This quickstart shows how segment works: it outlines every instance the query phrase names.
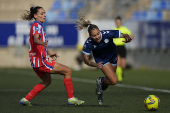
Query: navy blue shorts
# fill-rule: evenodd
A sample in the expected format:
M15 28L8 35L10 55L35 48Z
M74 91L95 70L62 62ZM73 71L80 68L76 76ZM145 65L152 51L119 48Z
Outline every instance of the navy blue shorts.
M107 62L103 62L103 66L104 66L109 63L114 66L116 66L117 65L118 57L116 57L112 60Z
M107 60L107 61L100 59L101 60L98 59L96 63L103 62L102 65L103 63L103 67L104 66L109 63L114 66L118 65L117 64L118 58L117 56L113 58L111 59L113 60Z

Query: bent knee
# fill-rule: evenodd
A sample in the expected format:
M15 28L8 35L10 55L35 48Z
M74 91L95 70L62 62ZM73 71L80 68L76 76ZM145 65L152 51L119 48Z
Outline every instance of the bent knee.
M70 75L72 75L72 71L69 67L67 70L67 74Z
M113 80L111 81L111 85L116 85L118 81L116 78L115 80Z
M69 67L66 71L65 76L65 78L71 78L72 72L72 71Z
M46 87L50 85L51 84L51 80L47 81L43 81L43 83L42 84Z

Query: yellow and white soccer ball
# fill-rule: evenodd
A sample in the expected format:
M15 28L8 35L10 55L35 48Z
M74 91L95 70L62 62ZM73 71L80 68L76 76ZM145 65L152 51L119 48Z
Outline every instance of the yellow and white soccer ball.
M144 102L145 106L147 109L152 111L157 110L160 106L160 100L157 96L153 95L149 95L149 96L145 98Z

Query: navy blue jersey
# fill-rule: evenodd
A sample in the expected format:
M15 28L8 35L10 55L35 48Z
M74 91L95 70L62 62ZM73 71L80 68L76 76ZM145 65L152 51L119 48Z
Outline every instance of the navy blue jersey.
M92 38L89 37L84 44L83 49L82 53L83 52L85 54L90 55L91 51L92 51L94 58L96 62L96 63L103 62L103 64L108 63L106 62L111 62L116 59L117 59L117 52L115 44L113 42L113 38L119 38L121 34L122 33L118 30L102 30L101 33L101 41L99 43L95 42ZM117 60L116 61L117 64Z

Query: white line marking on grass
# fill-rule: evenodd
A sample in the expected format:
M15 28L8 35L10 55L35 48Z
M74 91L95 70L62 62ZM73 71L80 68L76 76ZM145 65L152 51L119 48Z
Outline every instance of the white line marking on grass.
M158 89L146 87L138 86L129 85L121 84L116 84L115 87L129 88L134 89L138 89L148 91L155 91L159 92L170 93L170 90L162 89ZM72 77L73 81L86 83L90 83L94 84L97 82L95 80L87 79L82 78ZM55 76L57 75L52 75L53 80L54 79L62 80L65 78L63 76L59 75ZM25 73L25 70L23 74L21 70L20 73L17 74L29 75L27 76L32 76L36 77L35 73L31 74L29 73ZM10 73L12 74L14 72L12 70L7 72Z
M170 90L162 89L158 89L146 87L138 86L129 85L121 84L116 84L115 87L129 88L134 89L139 89L149 91L155 91L159 92L170 93ZM72 77L73 81L87 83L91 83L95 84L97 82L94 80L80 78L74 77L73 78ZM61 76L52 76L53 79L60 79L60 80L64 78Z
M118 84L114 86L126 88L139 89L149 91L155 91L159 92L170 93L170 90L162 89L158 89L146 87L138 86L128 85L122 84Z

